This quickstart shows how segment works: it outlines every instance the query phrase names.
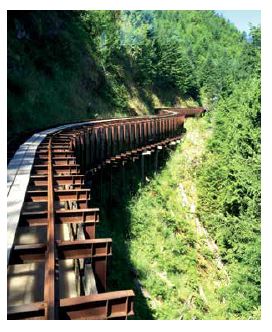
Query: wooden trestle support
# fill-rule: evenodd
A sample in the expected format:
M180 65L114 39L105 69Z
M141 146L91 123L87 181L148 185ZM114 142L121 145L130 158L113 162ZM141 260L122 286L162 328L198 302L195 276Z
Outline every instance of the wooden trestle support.
M134 315L133 304L134 292L130 290L107 292L107 263L112 254L112 240L108 238L100 239L95 239L95 232L96 226L99 221L99 208L91 208L91 189L84 183L93 175L106 167L129 160L134 160L148 153L157 153L160 149L179 140L182 134L185 115L181 112L172 112L168 114L163 111L159 116L141 117L94 122L87 125L79 125L75 128L65 129L47 137L38 147L35 157L13 246L8 263L8 279L14 272L13 266L23 264L38 263L43 271L40 275L42 280L35 285L40 296L32 296L30 301L26 301L20 305L8 300L8 319L127 319ZM66 297L62 289L65 282L62 275L65 271L61 267L62 261L73 261L72 269L75 273L76 293L73 297ZM33 232L38 234L39 241L21 242L22 229L25 233ZM190 108L190 115L194 112ZM12 287L8 291L12 293Z

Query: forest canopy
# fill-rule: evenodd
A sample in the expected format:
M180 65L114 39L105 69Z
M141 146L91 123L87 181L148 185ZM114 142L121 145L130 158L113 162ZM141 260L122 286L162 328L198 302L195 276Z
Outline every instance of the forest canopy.
M213 11L8 11L8 137L15 133L56 124L98 116L106 117L115 113L125 114L130 110L139 108L141 113L151 112L154 106L164 105L168 106L178 104L178 98L190 98L206 107L220 96L227 96L232 90L232 84L243 78L257 61L256 45L259 28L252 28L252 41L250 41L233 26ZM135 99L135 105L130 102Z

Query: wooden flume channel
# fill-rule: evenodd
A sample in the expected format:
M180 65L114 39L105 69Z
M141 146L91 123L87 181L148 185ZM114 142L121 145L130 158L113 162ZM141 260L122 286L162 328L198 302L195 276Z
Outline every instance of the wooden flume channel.
M184 124L185 116L194 116L202 113L204 109L200 108L180 109L167 109L158 109L159 114L155 116L120 119L115 119L108 121L95 121L87 125L79 125L75 128L63 130L46 137L37 149L17 231L18 235L21 228L34 229L38 232L42 227L46 227L46 236L42 242L18 244L15 239L11 253L8 266L31 263L40 263L44 265L43 298L39 301L17 305L8 303L8 319L127 319L134 315L133 304L134 292L130 290L107 292L107 264L112 254L112 239L95 239L95 229L99 219L99 208L90 208L91 190L84 183L104 168L119 165L129 160L133 161L139 158L144 162L144 157L156 152L155 164L157 160L158 152L166 146L174 144L180 139ZM66 260L73 260L80 287L77 296L62 298L60 294L60 281L61 275L60 262ZM87 289L83 281L87 278L90 271L94 277L95 289ZM68 230L69 238L63 239L62 230Z

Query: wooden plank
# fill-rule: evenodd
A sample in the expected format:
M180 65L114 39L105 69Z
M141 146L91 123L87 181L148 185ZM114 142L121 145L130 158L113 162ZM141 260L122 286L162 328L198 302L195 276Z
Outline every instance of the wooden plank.
M57 242L58 254L59 259L64 259L87 258L95 258L108 256L112 256L112 239L91 239L87 240L62 241L58 240Z
M18 264L22 264L30 262L37 262L44 261L45 259L45 255L47 247L47 245L43 243L39 243L37 244L17 245L14 246L11 253L10 258L9 264L11 265Z
M94 320L105 319L126 319L134 315L133 304L134 292L130 290L126 291L121 291L109 292L105 293L66 299L60 299L60 317L63 319L80 319L89 320L96 319Z
M99 221L99 208L91 208L89 209L83 209L63 210L59 210L55 211L55 224L76 223L90 223L95 222L95 223ZM39 226L48 226L47 210L41 210L43 211L27 212L22 212L20 219L20 226L28 226L32 227Z
M106 239L90 239L84 240L64 241L58 240L56 241L57 247L54 253L60 260L67 259L94 258L102 258L112 255L112 239ZM40 262L48 259L48 250L49 243L36 243L38 244L33 244L15 245L12 251L10 261L10 265L17 264L22 264L32 262Z
M7 319L10 320L16 320L21 319L19 320L26 319L45 319L45 304L42 302L35 302L37 303L28 304L17 306L9 306L7 310Z
M54 192L54 200L57 201L81 200L86 199L86 200L90 199L90 189L86 188L82 189L77 189L61 190L55 189ZM28 202L47 202L48 197L48 193L47 190L37 190L35 191L28 191L26 192L25 201Z

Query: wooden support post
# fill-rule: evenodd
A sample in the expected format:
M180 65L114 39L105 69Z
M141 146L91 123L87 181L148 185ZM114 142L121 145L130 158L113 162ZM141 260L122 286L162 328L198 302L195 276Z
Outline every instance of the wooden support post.
M125 172L125 166L126 168L125 163L126 162L122 161L122 166L121 170L122 174L122 190L124 194L126 190L126 186L125 183L126 185Z
M109 209L107 210L111 211L112 203L112 165L110 165L109 168Z
M135 157L132 157L131 164L130 174L128 178L129 178L130 188L131 192L135 193L135 184L139 176L139 170L140 168Z
M125 122L123 125L123 148L125 152L128 148L128 134L127 125Z
M101 148L100 162L102 162L105 158L106 153L105 148L105 128L102 126L100 129L101 137L100 150Z
M100 202L102 206L103 202L103 168L101 168L100 173L99 177L100 175Z
M155 159L155 171L156 173L159 167L159 151L163 150L163 146L160 145L158 146L157 147Z
M144 161L145 156L148 156L146 155L150 156L151 154L151 152L150 151L146 151L142 153L141 158L141 174L142 182L145 182L145 159Z
M96 139L96 160L99 164L101 160L101 127L95 127Z
M145 182L145 178L144 165L144 155L145 157L144 153L142 153L141 158L141 178L143 183Z
M91 167L94 166L95 162L95 131L93 127L91 128L90 137L90 159Z
M116 137L117 145L117 154L121 153L121 131L119 123L116 127L117 127L117 133Z
M146 144L147 140L147 124L145 120L143 123L143 146Z
M116 147L116 128L117 127L113 126L111 128L111 139L112 145L111 156L115 156L116 154L116 150L117 152Z
M89 132L90 131L86 130L85 135L85 171L88 171L90 168L90 141Z
M135 145L135 136L134 131L135 133L134 128L134 123L130 123L130 144L131 144L130 146L131 150L134 149Z
M107 257L103 257L99 258L99 257L95 259L94 259L92 263L93 267L93 271L97 281L97 287L100 293L101 292L105 292L106 290L107 271Z
M124 126L122 123L120 126L120 130L119 145L119 149L120 153L124 152L125 151L124 148L124 143L123 145L124 139Z
M160 150L156 149L155 154L155 164L154 162L155 175L157 173L158 165L158 157L159 151Z
M80 133L80 138L81 150L80 161L81 159L80 163L80 167L82 171L82 173L85 173L85 143L84 130L81 130Z

